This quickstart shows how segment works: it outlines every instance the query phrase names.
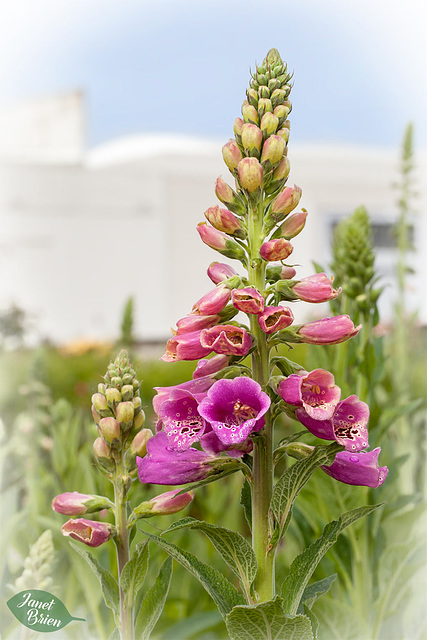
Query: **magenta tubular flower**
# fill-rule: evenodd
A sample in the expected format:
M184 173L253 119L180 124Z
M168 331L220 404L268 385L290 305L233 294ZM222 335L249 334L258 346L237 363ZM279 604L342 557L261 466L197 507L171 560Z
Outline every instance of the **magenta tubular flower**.
M168 340L165 353L161 359L166 362L173 362L183 360L197 360L208 355L212 350L203 346L202 346L200 341L201 331L195 331L189 333L175 336Z
M231 379L223 379L216 382L208 392L207 396L202 401L199 406L199 414L208 421L218 438L227 446L244 442L251 432L259 431L265 424L263 417L268 410L271 402L269 396L263 391L258 383L250 378L244 376Z
M211 207L205 211L205 216L208 221L214 228L229 235L244 239L247 235L245 230L243 227L241 222L237 216L227 209L221 208L217 205Z
M231 290L224 285L221 284L212 289L194 304L192 310L192 314L210 315L219 313L228 303L231 297Z
M218 314L204 315L190 314L182 318L177 321L177 329L175 335L178 336L183 334L187 334L196 331L200 331L205 328L209 328L215 325L220 321L220 317Z
M192 444L199 441L205 429L205 422L198 412L198 400L188 391L175 389L171 393L168 399L162 403L159 409L159 417L162 423L164 433L166 434L169 448L175 451L183 451L189 449Z
M278 389L278 393L288 404L303 407L308 416L316 420L325 420L331 418L340 399L341 391L339 387L335 385L334 376L329 372L322 369L316 369L304 376L293 374L280 383Z
M200 443L204 451L213 455L218 455L224 451L229 456L235 458L241 457L245 454L250 453L253 449L253 441L249 438L243 442L236 444L226 445L221 441L213 430L210 430L202 436Z
M78 519L72 519L66 522L62 527L62 532L64 536L70 536L74 539L85 544L90 547L98 547L110 539L115 532L114 526L108 523L88 520L80 518Z
M218 354L243 356L248 353L252 345L252 340L246 329L233 325L220 325L207 329L201 332L200 340L203 347Z
M291 254L293 250L293 246L289 241L284 238L278 238L263 243L260 249L260 254L263 259L267 261L279 261L284 260Z
M226 264L217 262L212 262L208 268L207 274L213 283L218 284L223 281L232 276L237 275L237 273L234 268Z
M260 314L264 309L264 299L261 293L252 287L247 287L240 289L234 289L232 292L232 302L234 307L240 311L250 314Z
M335 290L332 285L332 279L328 278L325 273L319 273L301 279L292 286L292 293L296 295L301 300L306 302L317 303L325 302L335 298L342 292L341 286L339 289Z
M202 376L198 376L197 379L191 380L180 384L167 387L156 387L154 388L157 394L153 399L153 408L155 413L159 414L162 403L169 399L175 391L187 391L197 399L203 394L206 394L207 390L214 384L215 380L208 375Z
M217 354L209 359L203 359L198 362L192 376L194 380L199 379L206 376L211 376L221 371L224 367L228 366L229 360L229 356L221 354Z
M388 471L387 466L379 467L378 462L378 458L381 450L379 447L368 452L363 451L358 453L352 453L348 451L339 452L336 456L334 462L329 466L321 466L322 470L335 479L346 484L376 488L382 485L387 477Z
M291 325L294 319L292 312L288 307L277 306L267 306L264 310L258 317L258 322L263 332L267 334L271 334L281 329L283 329Z
M84 494L74 491L76 492L66 492L55 497L52 501L51 505L53 510L64 515L81 515L88 513L99 511L105 508L109 508L113 504L106 498L101 496Z
M202 480L213 474L218 473L224 462L205 452L192 448L179 452L171 450L168 446L168 441L165 433L159 432L147 442L147 455L143 458L137 458L138 475L141 482L164 485L179 485Z
M327 318L305 324L300 327L297 332L303 343L314 344L337 344L347 340L357 335L362 325L355 327L352 321L347 314L338 316Z
M297 408L295 413L298 420L312 433L318 437L329 440L335 440L349 451L356 452L367 448L369 444L367 426L369 418L369 408L367 404L359 399L356 395L352 395L337 404L331 418L324 420L315 419L308 414L306 406L302 408Z

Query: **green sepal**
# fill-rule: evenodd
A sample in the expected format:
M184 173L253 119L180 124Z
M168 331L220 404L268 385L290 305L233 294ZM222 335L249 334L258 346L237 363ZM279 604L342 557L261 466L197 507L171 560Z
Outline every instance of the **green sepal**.
M284 376L288 377L289 375L301 373L303 371L303 367L299 364L292 361L284 356L275 356L271 358L270 363L272 366L276 366L281 372Z
M143 584L147 573L149 558L148 540L145 540L136 545L135 551L132 557L124 566L120 578L120 585L125 595L125 606L129 607L132 606L136 596Z
M100 583L102 593L105 603L112 611L118 615L119 611L119 587L117 582L110 572L105 569L94 557L91 553L82 548L78 545L70 541L69 543L84 559L90 567Z
M299 555L293 561L288 574L282 586L282 595L286 612L291 615L296 613L307 585L312 575L320 561L328 550L336 541L342 531L359 519L379 508L383 503L375 505L370 505L354 509L341 515L338 520L329 522L324 529L321 537L309 546Z
M240 604L244 604L245 600L243 596L237 590L220 572L197 559L194 555L163 539L148 533L144 532L146 535L191 573L201 584L213 599L224 619L233 607Z
M144 598L139 609L136 613L135 626L135 637L139 640L148 640L154 627L158 620L163 610L169 589L172 575L172 558L168 557L163 563L153 586L149 589Z
M287 616L284 611L282 598L277 595L274 599L254 606L237 606L226 616L226 626L231 640L314 640L310 620L304 614L293 617Z
M309 432L306 429L281 439L274 451L273 456L274 464L277 464L281 457L287 453L287 446L292 443L295 442L305 435Z
M241 534L217 525L215 525L189 517L186 517L174 523L164 531L162 535L183 528L199 529L208 537L216 549L241 582L246 594L249 594L251 584L255 578L258 567L255 554L247 540Z

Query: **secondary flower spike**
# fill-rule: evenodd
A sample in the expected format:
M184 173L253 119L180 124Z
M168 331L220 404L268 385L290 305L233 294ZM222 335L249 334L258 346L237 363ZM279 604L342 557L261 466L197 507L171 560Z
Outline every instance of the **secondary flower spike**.
M223 379L216 382L208 392L207 397L199 404L199 412L211 425L218 438L225 444L237 444L245 441L251 432L258 431L263 427L265 422L263 417L268 410L271 402L269 396L263 391L258 383L250 378L243 376L232 379Z

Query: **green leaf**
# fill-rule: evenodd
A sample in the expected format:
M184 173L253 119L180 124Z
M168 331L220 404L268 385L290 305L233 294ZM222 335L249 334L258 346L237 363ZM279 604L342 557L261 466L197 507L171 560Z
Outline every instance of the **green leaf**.
M174 640L188 638L199 637L201 633L216 626L222 622L222 617L216 609L211 611L205 611L202 613L197 613L177 622L162 632L161 640Z
M276 464L284 454L286 454L288 445L298 440L307 434L307 429L303 430L281 439L274 451L274 464Z
M17 594L7 601L7 605L19 622L28 628L40 632L53 632L64 627L73 620L76 620L85 622L85 619L71 616L63 603L54 595L46 591L32 589L28 589Z
M144 541L136 545L135 551L132 558L127 562L123 568L120 580L120 585L125 595L125 602L127 607L132 606L136 595L143 584L147 573L149 556L148 545L149 540L144 540Z
M283 536L289 524L291 517L293 504L299 492L319 466L332 463L337 453L344 448L335 442L329 445L317 446L309 457L299 460L286 470L276 484L273 491L271 502L271 508L279 526L274 541L276 544Z
M298 556L293 561L288 575L285 580L282 586L282 594L285 610L291 615L296 613L306 587L313 573L320 561L328 550L335 542L342 531L359 519L369 514L381 506L383 503L376 505L370 505L354 509L341 515L337 521L333 521L327 524L323 531L322 536L309 546Z
M236 589L221 573L198 560L195 556L183 550L177 546L151 534L144 533L189 571L198 580L213 599L217 606L223 617L235 606L244 603L244 598Z
M255 578L257 571L257 563L255 555L250 545L244 537L238 533L217 525L210 524L190 517L187 517L174 523L166 530L162 533L167 533L178 529L187 528L198 529L202 531L211 541L224 560L241 581L247 596L249 593L251 584Z
M282 599L278 596L273 600L253 606L237 606L227 615L226 622L227 630L232 640L314 640L310 620L304 615L289 617L284 613Z
M70 541L69 543L85 560L90 567L100 583L103 597L106 605L116 613L118 614L119 610L119 588L116 580L109 571L106 570L94 557L91 553L80 547L76 544Z
M333 574L327 577L312 584L306 587L301 598L300 604L297 613L304 613L303 608L308 606L309 610L317 599L328 591L335 580L338 574Z
M317 634L319 626L319 622L317 617L311 610L308 606L304 604L303 606L303 610L301 613L307 617L310 620L312 632L313 634L314 640L317 640Z
M163 610L169 589L172 575L172 558L168 557L161 566L159 573L153 586L149 589L144 598L136 618L135 637L139 640L148 640L154 627L158 620Z
M240 503L243 507L246 521L251 531L252 529L252 493L250 484L247 479L245 479L242 488L241 492Z

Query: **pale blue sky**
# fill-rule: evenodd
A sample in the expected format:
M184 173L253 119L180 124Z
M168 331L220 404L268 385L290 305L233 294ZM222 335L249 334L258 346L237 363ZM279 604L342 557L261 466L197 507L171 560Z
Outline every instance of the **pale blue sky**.
M307 0L261 2L253 0L154 0L0 0L0 105L52 92L81 87L88 95L89 143L94 145L122 135L154 131L170 131L227 139L232 135L232 122L239 112L249 78L249 67L260 61L271 46L277 47L295 73L292 97L294 108L291 118L292 139L299 142L335 142L395 146L400 143L404 127L410 119L416 123L416 145L426 147L427 21L425 3L421 0Z

